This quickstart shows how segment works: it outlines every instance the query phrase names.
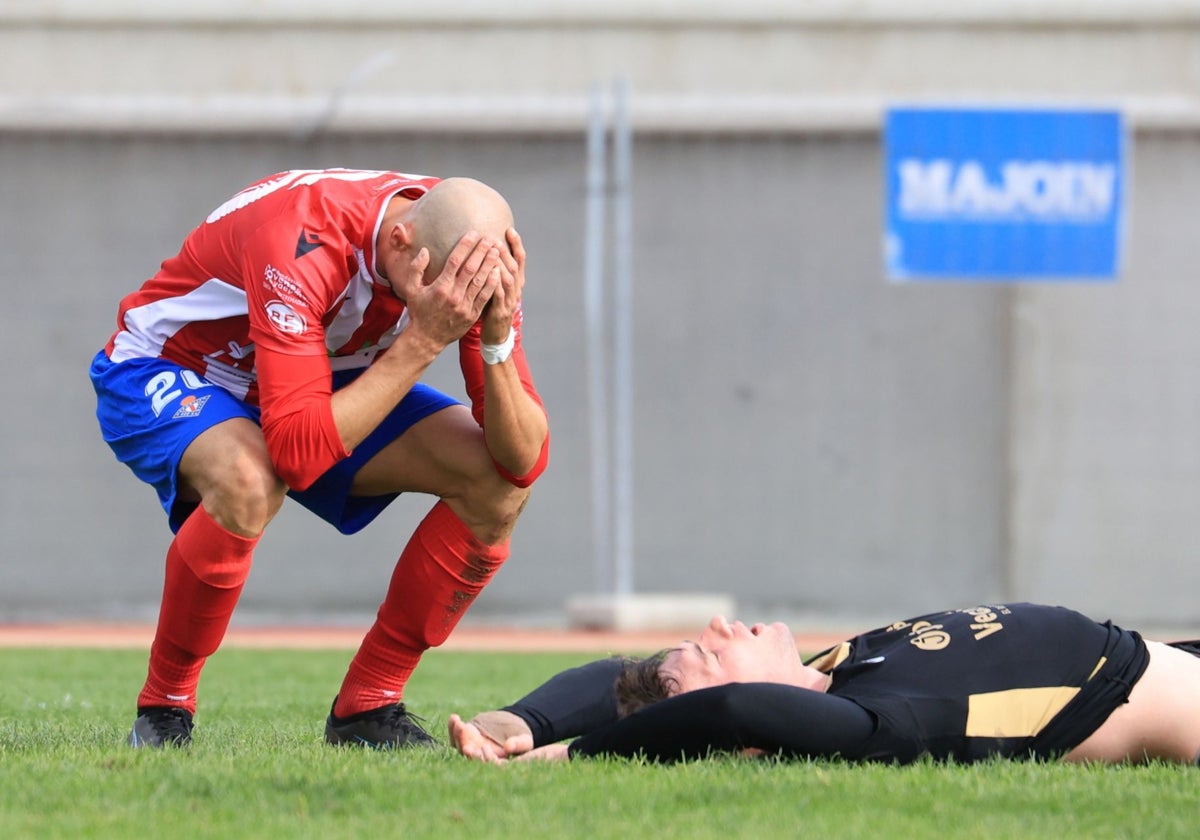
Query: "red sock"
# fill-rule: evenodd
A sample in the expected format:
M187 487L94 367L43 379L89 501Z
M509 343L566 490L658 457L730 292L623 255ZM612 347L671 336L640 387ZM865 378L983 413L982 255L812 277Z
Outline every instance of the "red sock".
M377 619L354 657L337 698L334 714L343 717L396 702L423 652L444 642L473 601L509 555L509 541L491 547L478 540L445 502L438 502L419 525L399 559Z
M148 678L138 698L138 706L174 706L195 713L197 688L204 661L219 647L249 571L253 550L259 538L247 538L231 533L216 522L200 505L181 526L167 552L164 588L155 638L151 648Z

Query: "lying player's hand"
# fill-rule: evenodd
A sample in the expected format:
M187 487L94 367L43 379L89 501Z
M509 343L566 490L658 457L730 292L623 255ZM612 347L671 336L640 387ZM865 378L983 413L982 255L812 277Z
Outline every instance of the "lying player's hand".
M564 743L557 743L543 746L520 755L516 760L521 761L565 761L569 759L568 744Z
M451 742L462 755L468 758L489 763L502 763L510 757L527 752L533 747L533 737L526 724L517 716L508 712L484 712L469 722L463 721L456 713L450 716L448 727Z
M448 726L450 741L460 754L467 758L488 763L501 763L507 756L502 746L484 735L474 724L464 722L458 714L452 714L449 719Z

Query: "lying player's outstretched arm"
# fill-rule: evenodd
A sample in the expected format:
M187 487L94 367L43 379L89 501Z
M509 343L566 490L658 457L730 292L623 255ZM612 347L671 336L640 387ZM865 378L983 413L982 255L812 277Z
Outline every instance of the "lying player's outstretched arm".
M467 757L488 761L493 761L590 732L617 720L617 709L613 689L614 683L623 666L622 660L610 657L561 672L516 702L496 711L485 712L466 722L453 715L450 724L450 737L457 749Z
M786 757L842 757L848 759L870 758L868 742L877 729L874 716L850 700L807 689L772 683L735 683L688 692L660 702L574 741L569 748L570 757L603 755L640 756L663 762L702 758L714 752L758 751Z

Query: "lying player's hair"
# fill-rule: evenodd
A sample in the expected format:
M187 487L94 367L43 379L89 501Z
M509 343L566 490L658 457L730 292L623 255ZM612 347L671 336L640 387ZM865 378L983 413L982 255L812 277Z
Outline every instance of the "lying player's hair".
M627 659L615 682L613 691L616 697L618 716L625 717L664 699L678 692L678 682L674 677L662 671L661 667L667 655L672 649L668 648L641 659Z

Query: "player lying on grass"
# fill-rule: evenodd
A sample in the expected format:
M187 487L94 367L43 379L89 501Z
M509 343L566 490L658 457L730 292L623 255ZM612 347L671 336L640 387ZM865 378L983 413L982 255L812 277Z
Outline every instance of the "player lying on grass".
M802 662L791 631L782 623L748 626L716 616L697 638L641 660L605 659L560 673L516 703L465 721L453 714L448 725L453 745L468 758L500 763L510 757L560 759L599 755L638 756L662 762L732 752L793 758L836 757L851 761L911 762L923 756L965 763L994 758L1113 762L1166 761L1196 763L1200 757L1200 641L1160 643L1062 607L1015 603L933 613L866 632Z

